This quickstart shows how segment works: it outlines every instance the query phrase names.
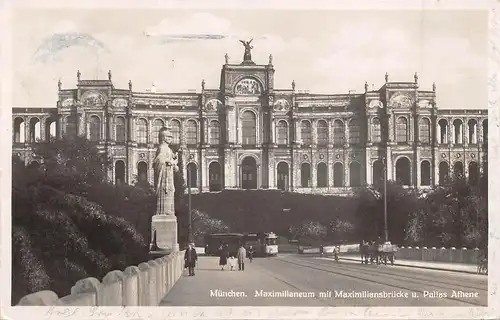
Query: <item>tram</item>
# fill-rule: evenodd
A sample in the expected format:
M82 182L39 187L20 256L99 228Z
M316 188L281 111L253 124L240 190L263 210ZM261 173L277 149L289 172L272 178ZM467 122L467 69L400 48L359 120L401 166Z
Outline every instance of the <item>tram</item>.
M219 249L222 244L226 244L228 247L228 251L230 256L236 256L240 245L241 245L242 241L244 235L240 233L218 233L214 234L207 234L205 237L205 255L220 255Z
M244 235L243 240L248 253L250 245L255 252L254 256L266 257L269 256L276 256L278 253L278 249L277 240L278 238L276 234L272 232L264 233L248 233Z

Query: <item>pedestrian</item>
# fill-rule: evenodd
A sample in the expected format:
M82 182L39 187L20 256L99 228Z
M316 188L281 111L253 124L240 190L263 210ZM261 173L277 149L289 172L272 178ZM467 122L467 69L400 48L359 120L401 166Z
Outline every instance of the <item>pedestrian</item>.
M228 252L227 247L225 244L222 244L219 249L219 255L220 257L219 261L219 265L222 266L221 270L223 271L225 266L227 265Z
M197 258L197 254L195 249L192 243L189 243L188 248L185 252L184 258L185 262L185 268L189 268L189 276L195 276L194 269L196 265Z
M231 272L232 271L235 270L236 264L236 258L233 256L232 256L228 259L228 263L230 267Z
M246 250L243 245L244 244L241 244L239 249L238 250L237 256L239 268L240 271L244 271L244 260L246 256Z
M251 245L249 246L248 255L250 262L252 262L254 253L254 250L252 246Z

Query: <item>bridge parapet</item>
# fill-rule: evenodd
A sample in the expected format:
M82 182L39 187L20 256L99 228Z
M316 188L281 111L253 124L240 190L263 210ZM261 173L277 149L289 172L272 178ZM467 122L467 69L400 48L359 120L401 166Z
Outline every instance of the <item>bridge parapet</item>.
M55 292L47 290L37 292L27 295L20 299L18 306L157 306L175 284L182 274L183 268L184 250L134 266L127 267L124 271L114 270L106 274L101 283L97 278L90 277L79 280L73 286L69 295L59 298Z

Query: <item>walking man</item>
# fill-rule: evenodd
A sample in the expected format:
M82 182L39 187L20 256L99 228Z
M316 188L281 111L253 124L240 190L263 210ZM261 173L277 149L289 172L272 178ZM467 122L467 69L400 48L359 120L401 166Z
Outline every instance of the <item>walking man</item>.
M196 264L197 258L197 254L195 248L194 248L192 243L189 243L188 249L185 252L184 261L185 259L185 265L189 270L189 276L193 276L195 275L194 270Z
M246 257L246 250L243 245L244 244L241 244L239 249L238 250L237 256L239 268L240 271L244 271L244 260Z

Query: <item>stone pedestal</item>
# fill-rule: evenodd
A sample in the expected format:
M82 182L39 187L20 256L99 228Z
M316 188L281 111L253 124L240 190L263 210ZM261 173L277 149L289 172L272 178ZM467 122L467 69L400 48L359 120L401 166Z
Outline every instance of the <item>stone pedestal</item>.
M156 246L155 251L166 251L175 252L179 251L179 247L177 233L177 219L175 215L153 215L151 224L152 237L154 237L156 230Z

